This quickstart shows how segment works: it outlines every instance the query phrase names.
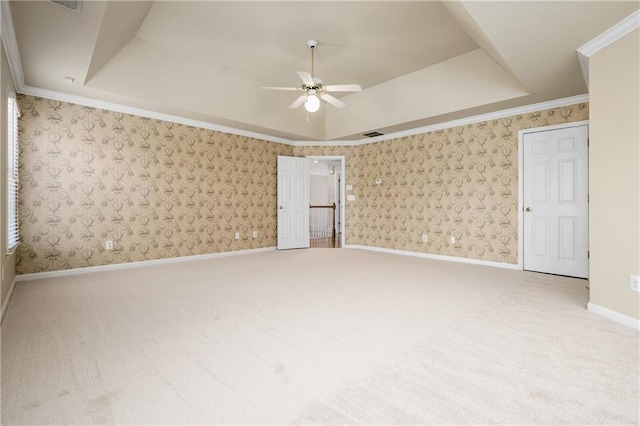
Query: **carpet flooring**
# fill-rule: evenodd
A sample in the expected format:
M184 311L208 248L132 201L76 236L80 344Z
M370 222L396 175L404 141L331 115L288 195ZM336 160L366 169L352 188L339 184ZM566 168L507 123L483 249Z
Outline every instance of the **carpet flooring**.
M639 424L639 332L587 312L587 281L563 277L348 249L306 250L261 253L18 283L1 328L1 424Z

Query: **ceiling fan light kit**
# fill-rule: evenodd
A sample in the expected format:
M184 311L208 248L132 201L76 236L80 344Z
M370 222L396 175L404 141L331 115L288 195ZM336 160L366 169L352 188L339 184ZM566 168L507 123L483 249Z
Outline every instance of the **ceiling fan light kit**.
M320 107L320 101L316 95L315 94L311 94L306 97L304 104L307 111L312 113L318 111Z
M272 90L303 91L304 93L295 100L288 108L295 109L304 103L305 109L311 113L318 111L320 107L321 99L337 108L342 108L347 105L327 92L357 92L362 90L358 84L324 85L322 79L314 77L314 50L318 45L318 41L314 40L308 40L307 44L311 51L311 73L300 71L296 72L302 81L302 85L298 88L290 87L262 87L263 89Z

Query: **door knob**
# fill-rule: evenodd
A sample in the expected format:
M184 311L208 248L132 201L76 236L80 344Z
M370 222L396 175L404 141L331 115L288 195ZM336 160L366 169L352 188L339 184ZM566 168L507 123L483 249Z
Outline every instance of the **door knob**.
M279 206L279 209L283 209L283 206Z
M525 208L524 209L525 212L530 212L531 210L531 208L529 207L527 207Z

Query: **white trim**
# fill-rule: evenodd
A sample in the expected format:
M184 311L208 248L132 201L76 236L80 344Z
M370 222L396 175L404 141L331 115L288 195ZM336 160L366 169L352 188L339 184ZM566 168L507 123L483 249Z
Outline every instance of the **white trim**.
M341 223L341 247L344 247L345 243L345 238L346 232L343 231L346 229L346 205L347 207L346 198L346 158L344 155L332 156L312 156L305 156L311 160L317 159L320 160L327 160L332 161L337 160L341 161L341 180L340 189L341 193L340 195L341 203L340 207L341 207L340 217Z
M240 250L227 252L197 255L142 261L80 268L64 270L24 274L16 276L16 280L19 282L41 279L72 276L100 272L130 269L155 265L161 265L186 262L213 259L259 253L263 252L276 251L275 247Z
M19 93L109 110L198 127L206 129L299 147L324 146L353 146L369 144L387 140L400 138L443 129L533 112L580 103L588 102L588 94L575 96L528 105L469 117L384 135L378 137L355 140L311 141L296 141L255 132L248 131L187 118L94 99L25 85L23 71L8 1L2 0L2 39L16 88ZM637 12L617 25L629 26L637 25Z
M248 131L187 118L124 105L60 92L28 86L22 86L18 91L23 94L55 100L65 102L123 113L196 127L236 135L242 136L288 145L295 145L295 142L289 139L282 138L260 133Z
M372 138L357 140L338 140L316 141L295 141L294 144L295 147L315 147L320 146L324 147L329 146L338 146L342 147L351 146L356 146L363 145L369 143L374 143L384 139L379 139L382 137L375 137L377 138Z
M352 146L369 144L394 139L460 126L498 119L516 115L529 113L582 103L589 102L589 95L585 94L554 100L488 113L440 123L399 132L387 134L372 138L366 138L358 140L314 141L300 141L294 142L294 146L298 147L323 146Z
M636 330L640 330L640 320L634 318L603 307L593 303L589 302L587 306L588 311L618 323Z
M3 43L13 81L13 82L17 89L25 85L24 74L21 62L20 55L15 33L9 1L3 0L0 1L1 29L2 45Z
M524 197L523 173L524 163L524 137L526 134L563 129L576 127L589 126L589 121L587 120L548 126L523 129L518 131L518 218L518 261L517 265L519 270L524 270L524 243L523 239L524 235L523 197Z
M578 50L578 57L580 64L583 76L587 89L589 89L589 57L585 56L583 53Z
M10 301L12 297L17 280L15 276L14 278L8 292L4 302L3 302L0 314L0 324L1 324L3 320L9 305Z
M411 136L429 132L517 115L588 102L589 98L588 94L580 95L523 106L469 117L384 135L373 138L367 138L356 140L306 141L297 141L249 131L218 125L211 123L124 105L55 91L27 86L23 86L18 89L18 93L86 106L129 114L176 123L273 142L296 147L358 146Z
M636 11L612 27L577 49L577 51L584 78L588 88L589 86L589 57L618 40L634 30L640 27L640 9Z
M345 245L345 249L356 249L372 251L407 256L446 261L494 267L514 270L518 270L518 265L513 264L475 259L424 253L375 247L358 245Z
M589 57L623 37L632 31L640 27L640 10L637 10L604 32L582 46L578 49L578 52L587 57Z

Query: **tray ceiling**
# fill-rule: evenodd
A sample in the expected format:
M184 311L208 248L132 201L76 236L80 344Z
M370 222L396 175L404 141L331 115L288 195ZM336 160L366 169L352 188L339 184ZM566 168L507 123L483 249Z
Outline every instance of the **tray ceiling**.
M361 138L363 133L375 130L386 133L479 113L587 93L576 50L639 8L637 2L558 2L524 1L516 2L358 1L354 2L136 1L84 1L78 13L46 1L12 1L11 9L26 87L47 90L130 106L293 140L328 140ZM297 93L261 91L260 86L299 86L297 71L311 71L307 39L318 39L315 71L328 84L359 83L364 91L341 96L347 107L339 111L324 103L318 113L307 115L304 109L287 110Z

